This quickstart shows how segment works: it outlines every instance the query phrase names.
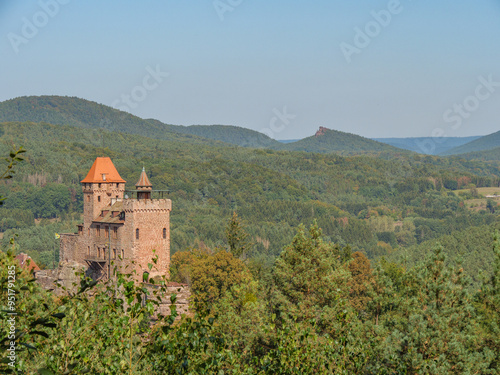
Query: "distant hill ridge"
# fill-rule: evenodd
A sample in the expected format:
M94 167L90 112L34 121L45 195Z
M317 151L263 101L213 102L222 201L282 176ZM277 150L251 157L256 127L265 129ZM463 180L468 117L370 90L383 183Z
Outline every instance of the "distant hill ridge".
M0 122L14 121L19 122L44 122L59 125L68 125L81 128L94 129L98 128L132 134L139 134L153 138L168 139L168 133L172 133L170 126L162 123L151 124L138 117L98 103L74 97L50 96L31 96L12 99L0 103Z
M437 138L429 137L413 137L397 138L393 137L389 138L371 138L374 140L400 148L423 154L438 155L448 151L449 150L480 138L482 136L471 136L469 137L441 137Z
M279 150L301 151L327 153L352 154L378 153L383 152L393 153L403 151L394 147L356 135L328 129L321 126L316 136L284 144L256 131L236 126L222 125L201 125L183 126L166 124L154 119L142 119L133 115L102 104L75 97L51 96L27 96L0 102L0 122L16 121L21 122L45 122L60 125L68 125L81 128L98 129L141 135L151 138L169 140L175 138L178 142L182 139L189 142L190 137L198 137L197 142L204 140L209 144L219 141L238 146ZM184 135L184 139L173 134Z
M451 149L441 154L443 155L453 155L478 152L490 150L500 147L500 131L484 136L465 144Z
M0 102L0 122L43 122L89 129L101 129L145 136L150 138L166 140L206 142L208 146L218 141L228 145L257 148L267 148L275 150L299 151L325 153L335 153L343 155L370 154L391 154L411 151L421 153L445 155L463 155L467 158L476 158L498 160L496 148L500 147L500 131L483 137L446 137L437 142L432 142L432 147L428 148L431 138L382 138L370 139L357 135L320 126L315 135L299 140L277 141L259 132L242 127L227 125L196 125L186 126L167 124L154 119L144 119L108 106L76 97L52 96L26 96ZM487 150L487 154L477 154Z
M247 147L271 147L280 143L261 133L252 130L239 127L219 125L193 126L185 126L165 124L160 121L152 119L146 120L125 112L98 103L75 97L51 96L27 96L0 102L0 122L16 121L21 122L44 122L59 125L68 125L83 128L93 129L100 128L112 131L141 135L156 139L171 140L174 134L184 135L186 141L193 136L205 139L211 145L215 140L235 145Z
M353 134L330 129L321 126L314 136L308 137L300 140L283 143L275 140L266 135L253 130L235 126L225 125L198 125L184 126L167 124L154 119L144 119L108 106L91 101L75 97L53 96L26 96L0 102L0 122L16 121L21 122L45 122L58 125L67 125L89 129L103 129L125 133L142 135L150 138L168 140L174 139L189 142L192 137L196 137L198 142L205 140L209 144L218 141L233 145L256 148L267 148L275 150L300 151L326 153L335 153L343 155L370 154L379 154L384 153L391 155L395 153L409 152L400 148Z
M176 132L184 134L189 134L233 144L244 147L263 148L273 148L281 143L271 138L266 135L253 130L241 127L228 125L193 125L187 126L173 125L169 125L169 129ZM160 121L148 119L147 122L163 124Z
M408 151L404 150L354 134L329 129L325 127L321 126L314 136L308 137L298 141L284 144L282 142L280 149L290 151L301 151L325 153L357 154L360 153L378 153L382 152L391 153L408 153Z

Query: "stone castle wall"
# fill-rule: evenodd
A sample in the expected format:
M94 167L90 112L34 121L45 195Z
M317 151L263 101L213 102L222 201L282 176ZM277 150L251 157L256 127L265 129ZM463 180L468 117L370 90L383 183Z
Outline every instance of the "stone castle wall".
M148 263L153 264L152 259L157 256L157 262L150 271L150 276L165 275L168 277L168 273L170 262L170 212L172 208L172 203L170 199L146 200L123 200L123 209L125 213L125 222L123 230L127 235L128 242L124 245L130 250L130 256L135 260L137 272L142 275L142 272L148 270Z
M88 273L87 268L75 262L67 262L63 261L59 263L58 269L52 270L41 270L35 272L35 277L38 283L44 288L48 290L52 290L56 295L62 296L70 294L75 294L80 288L80 278L79 273ZM166 316L170 315L171 302L170 297L174 294L176 294L175 306L180 319L180 314L187 314L189 311L189 304L191 293L188 284L168 283L166 295L162 295L159 307L156 313ZM155 287L149 283L145 286L151 293ZM150 298L154 298L152 292Z
M98 261L101 266L107 269L109 258L112 262L112 266L117 266L121 272L130 272L133 268L137 273L137 279L141 281L143 272L149 271L148 264L153 264L150 274L151 277L162 275L168 276L170 261L170 212L172 208L172 202L168 199L120 199L120 205L119 210L125 214L124 221L110 223L93 221L101 214L100 210L89 224L85 219L77 234L61 234L60 261L73 261L85 266L88 260ZM100 209L113 209L114 206L105 206ZM110 204L117 201L116 197L109 200ZM157 263L153 262L153 257L157 257ZM84 203L84 205L93 205L93 203ZM87 206L87 212L92 211Z
M93 219L99 215L102 209L111 204L112 199L123 198L125 187L125 183L106 183L84 183L82 187L84 198L84 222L86 226L84 230L88 228Z
M79 243L80 237L76 234L61 234L60 240L60 244L59 261L65 261L74 260L78 258L79 247Z
M170 315L170 308L172 305L170 298L173 294L176 294L176 299L175 304L177 312L179 316L183 314L188 314L189 310L189 302L191 297L191 293L188 284L169 283L167 287L167 292L165 296L161 296L161 301L157 313L166 316ZM150 285L145 288L153 288Z

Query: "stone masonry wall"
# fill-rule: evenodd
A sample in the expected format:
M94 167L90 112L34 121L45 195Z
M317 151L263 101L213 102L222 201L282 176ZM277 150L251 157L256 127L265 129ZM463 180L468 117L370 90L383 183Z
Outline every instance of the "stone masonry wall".
M171 304L170 297L171 295L176 294L176 300L175 304L177 312L179 316L183 314L188 314L189 310L189 302L191 295L190 289L187 284L170 283L167 287L167 291L166 295L161 297L161 300L158 313L165 316L170 315L170 308ZM148 288L152 288L152 286L148 286Z
M79 246L79 236L75 234L61 234L60 240L60 244L59 261L63 261L76 260Z
M57 295L68 295L68 293L76 293L80 285L80 278L77 273L89 271L77 263L73 262L64 262L60 262L58 269L52 270L42 270L35 272L36 281L44 288L48 290L52 290ZM161 297L161 301L157 313L165 316L170 315L171 295L176 294L176 300L175 305L180 319L180 315L189 313L189 302L191 295L190 289L187 284L172 283L167 284L167 293ZM150 284L146 284L146 288L151 291L155 287ZM58 283L62 287L57 287Z
M125 186L125 183L106 183L87 183L82 185L84 196L84 230L87 230L93 219L98 216L103 208L111 204L111 200L117 198L123 198Z
M147 264L152 262L153 257L158 256L157 263L150 272L150 276L165 275L168 277L168 273L170 262L170 212L172 208L172 203L170 199L142 200L131 199L123 201L123 208L125 212L125 223L123 229L126 237L129 241L123 245L125 249L130 249L130 257L135 260L137 274L142 276L142 272L148 270ZM127 259L129 254L124 254ZM138 240L136 234L138 228ZM165 237L163 234L165 228Z

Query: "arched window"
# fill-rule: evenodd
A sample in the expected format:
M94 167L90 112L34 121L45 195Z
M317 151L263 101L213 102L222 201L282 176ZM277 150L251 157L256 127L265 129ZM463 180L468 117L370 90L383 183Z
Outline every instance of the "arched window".
M166 239L166 235L167 233L166 228L163 228L163 238Z
M136 231L136 239L139 239L139 228L137 228Z

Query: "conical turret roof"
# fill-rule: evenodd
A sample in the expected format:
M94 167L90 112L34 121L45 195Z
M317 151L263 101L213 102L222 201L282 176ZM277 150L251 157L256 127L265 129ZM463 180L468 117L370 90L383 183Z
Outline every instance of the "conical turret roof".
M143 167L139 180L135 185L137 189L144 188L152 189L152 185L149 180L146 174L145 169L144 167Z

